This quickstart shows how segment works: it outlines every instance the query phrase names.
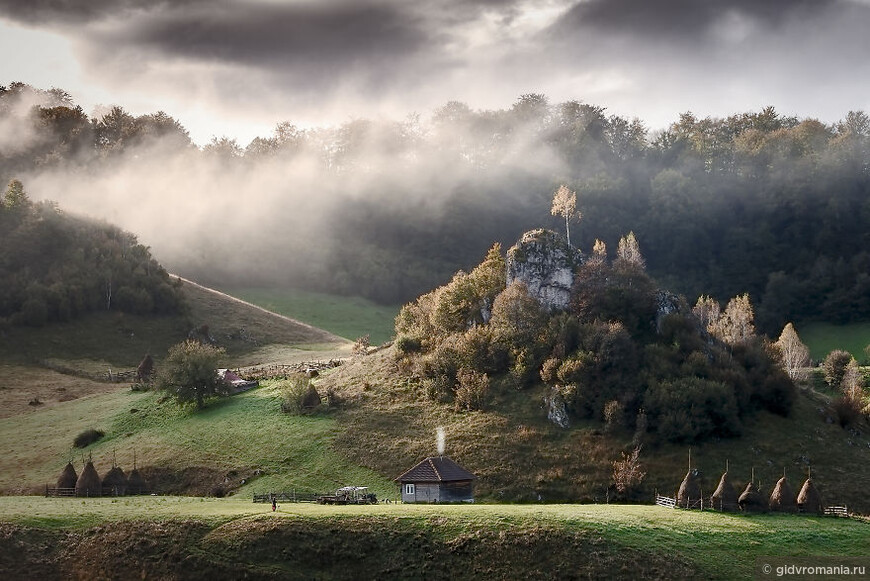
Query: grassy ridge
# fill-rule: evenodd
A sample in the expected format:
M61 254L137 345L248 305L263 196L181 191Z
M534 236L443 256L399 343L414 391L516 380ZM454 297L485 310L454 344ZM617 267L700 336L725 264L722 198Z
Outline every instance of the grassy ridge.
M227 293L277 313L288 316L329 331L350 340L369 334L372 345L380 344L390 340L394 334L394 322L399 306L383 306L359 297L347 297L283 288L233 288L223 289Z
M286 575L293 579L315 574L337 578L406 578L416 573L447 574L456 578L469 578L488 573L498 578L536 578L603 577L740 579L753 577L758 559L778 556L867 558L866 548L870 542L870 524L854 520L797 516L749 516L663 509L659 507L616 505L486 505L458 506L382 505L363 507L337 507L285 504L273 515L268 506L230 500L154 497L80 500L31 498L0 498L1 521L42 531L87 529L102 524L101 531L125 528L127 522L158 521L171 528L170 522L203 523L209 532L186 537L186 553L215 555L217 568L239 566L251 573ZM137 555L144 562L148 555Z

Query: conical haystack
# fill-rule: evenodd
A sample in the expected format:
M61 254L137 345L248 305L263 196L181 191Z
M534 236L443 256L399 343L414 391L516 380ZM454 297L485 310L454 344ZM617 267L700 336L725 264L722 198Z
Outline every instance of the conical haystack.
M125 495L128 484L127 478L123 471L120 467L115 466L105 476L102 481L102 487L106 492L108 494L115 496Z
M153 377L154 371L154 360L150 354L147 353L137 368L137 380L143 383L149 383Z
M127 494L134 495L143 494L147 492L147 483L135 467L128 476Z
M738 495L731 482L727 471L722 474L717 488L711 497L713 508L720 511L727 512L738 511Z
M139 472L137 468L137 459L136 452L134 449L133 454L133 469L128 477L128 482L127 493L133 495L138 495L147 493L147 483L146 481Z
M768 509L768 504L764 497L755 486L753 482L747 484L745 491L738 497L738 504L741 510L745 512L766 512Z
M820 494L814 485L811 478L807 478L802 487L797 497L797 506L799 511L803 513L810 513L823 514L824 506Z
M71 462L68 463L57 480L56 485L57 488L75 488L78 478L78 476Z
M102 487L100 478L94 466L92 461L89 460L85 466L75 485L76 496L101 496Z
M690 469L687 473L680 486L677 497L677 505L683 508L689 508L693 506L700 506L701 494L699 474L697 470Z
M782 512L795 512L797 508L794 494L785 476L778 480L774 489L770 497L769 504L770 510Z

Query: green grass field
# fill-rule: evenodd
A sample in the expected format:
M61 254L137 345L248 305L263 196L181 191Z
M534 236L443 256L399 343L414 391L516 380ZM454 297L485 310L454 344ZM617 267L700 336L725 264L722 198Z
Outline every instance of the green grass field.
M377 345L390 340L394 334L394 322L400 306L383 306L359 297L345 297L286 288L244 288L234 287L221 289L226 293L272 311L304 322L350 340L369 334L372 345Z
M543 535L551 553L571 557L572 545L581 542L599 545L602 553L611 555L607 566L623 568L610 571L616 577L631 576L639 555L673 564L678 578L687 573L709 579L749 579L768 558L781 563L782 558L839 557L870 566L867 548L870 544L870 524L856 520L785 515L750 516L666 509L660 507L628 505L412 505L395 504L357 507L340 507L305 504L282 504L276 514L267 505L229 499L207 499L184 497L144 497L109 499L49 499L37 497L0 498L0 521L43 530L82 529L119 521L204 522L211 530L199 544L214 543L256 560L252 550L242 550L243 544L303 527L314 540L320 530L324 544L330 543L329 536L395 539L402 534L430 539L430 550L437 550L437 544L451 545L462 539L491 544L495 553L507 539L526 538L528 545ZM578 553L573 556L579 567L590 555ZM538 553L531 562L545 565L547 557ZM455 577L467 578L467 571L456 570ZM292 562L295 557L281 551L282 558ZM528 559L521 552L506 559ZM330 555L329 547L310 547ZM366 563L361 560L359 574L364 575ZM570 570L571 562L556 564ZM334 564L323 561L322 566L327 569ZM426 560L422 553L415 558Z
M396 486L387 479L346 460L333 449L332 443L338 431L337 421L328 415L294 416L280 412L281 392L279 382L268 382L259 388L211 403L204 411L180 406L158 393L135 393L123 388L113 393L87 397L38 412L0 420L0 490L23 492L53 483L68 460L73 459L78 473L82 467L81 455L92 455L99 474L106 474L114 458L125 471L132 469L134 451L139 466L160 466L166 470L202 469L200 493L209 495L213 487L220 487L249 498L251 494L272 491L327 492L344 485L368 485L379 497L396 496ZM73 449L72 442L76 435L89 428L101 429L107 436L82 451Z
M826 323L810 323L797 330L801 339L810 349L811 358L815 361L822 361L832 350L839 349L848 351L860 362L866 362L866 356L864 350L870 343L870 323L855 323L847 325L837 325Z

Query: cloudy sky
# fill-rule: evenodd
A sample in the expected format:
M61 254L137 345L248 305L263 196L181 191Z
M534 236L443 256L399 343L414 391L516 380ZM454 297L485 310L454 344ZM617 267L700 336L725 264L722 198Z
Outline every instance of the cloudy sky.
M724 115L774 105L780 112L835 121L851 110L870 108L870 0L431 0L111 0L0 0L0 85L19 80L41 88L64 87L89 114L99 106L119 104L136 114L163 110L177 118L201 145L214 135L235 137L243 147L256 135L267 136L280 120L304 126L334 124L362 116L400 119L411 113L426 115L449 100L459 100L476 109L509 107L521 93L544 93L554 102L575 99L607 107L608 112L639 117L652 129L665 126L688 109L700 115Z

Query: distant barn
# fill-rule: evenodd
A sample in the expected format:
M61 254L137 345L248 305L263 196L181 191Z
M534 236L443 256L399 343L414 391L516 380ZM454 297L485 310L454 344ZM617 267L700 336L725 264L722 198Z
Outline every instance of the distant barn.
M444 455L427 458L394 480L401 484L402 502L412 503L474 502L473 481L477 477L466 470Z

